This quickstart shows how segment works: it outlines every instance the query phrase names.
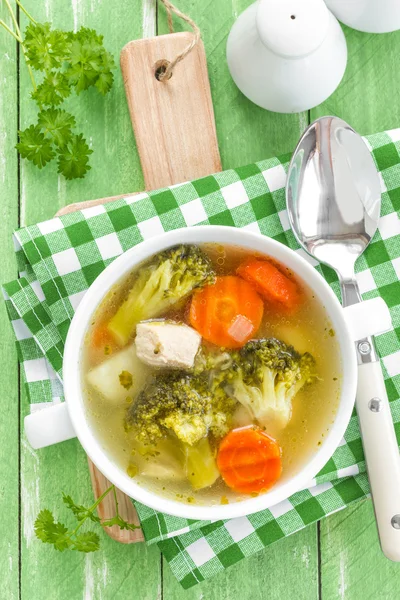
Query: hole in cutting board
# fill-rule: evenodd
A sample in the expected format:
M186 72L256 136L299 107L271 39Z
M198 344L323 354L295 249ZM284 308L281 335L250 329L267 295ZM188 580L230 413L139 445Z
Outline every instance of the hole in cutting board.
M160 80L160 76L165 73L166 70L169 64L170 64L168 60L164 59L157 61L154 67L155 71L155 77L159 82ZM168 80L172 77L172 73L168 76Z
M293 20L297 19L296 18L296 16L295 15L291 15L290 19L291 18Z

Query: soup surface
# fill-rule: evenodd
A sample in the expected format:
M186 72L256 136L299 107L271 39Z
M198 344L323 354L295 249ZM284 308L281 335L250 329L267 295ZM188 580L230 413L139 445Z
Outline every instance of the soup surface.
M340 357L336 337L323 306L304 281L300 281L283 265L239 247L208 244L200 248L185 246L166 251L145 262L116 285L99 306L85 340L82 359L82 376L87 411L98 438L109 455L141 486L178 501L209 505L239 501L266 491L277 482L290 478L321 445L334 420L340 393Z

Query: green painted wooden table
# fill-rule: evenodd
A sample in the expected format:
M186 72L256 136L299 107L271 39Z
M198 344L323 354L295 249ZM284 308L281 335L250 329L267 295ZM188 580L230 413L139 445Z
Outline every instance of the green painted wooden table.
M37 541L33 533L33 520L42 507L60 508L61 489L71 493L81 502L90 501L92 494L85 455L76 440L36 452L27 445L23 435L22 420L28 409L27 399L19 382L19 371L11 332L4 308L0 306L0 391L1 413L0 508L1 520L0 551L0 599L55 600L102 599L169 600L232 599L240 596L241 600L314 600L394 600L400 597L400 566L387 561L380 552L371 502L366 501L293 535L209 581L184 592L174 578L156 548L143 545L123 546L102 535L102 549L95 554L58 553ZM349 63L343 82L330 99L312 111L296 115L277 115L258 108L241 95L230 79L225 60L226 35L237 16L252 0L179 0L180 8L191 15L200 26L205 44L223 166L229 168L292 150L306 123L323 114L337 114L363 134L400 126L399 73L400 33L375 36L345 29L349 52ZM104 101L91 92L76 101L76 118L93 144L92 169L84 181L67 182L57 175L55 167L49 166L42 172L18 159L14 146L17 140L17 130L32 122L34 106L28 98L30 83L25 65L13 39L2 30L0 34L0 232L1 280L10 280L17 275L11 240L13 228L50 218L64 204L142 189L143 184L120 73L112 91ZM156 0L46 0L42 2L26 0L25 5L37 18L52 20L57 27L69 28L84 25L96 28L104 34L106 46L116 54L129 40L167 32L164 8L156 6ZM0 15L9 23L5 8L0 1Z

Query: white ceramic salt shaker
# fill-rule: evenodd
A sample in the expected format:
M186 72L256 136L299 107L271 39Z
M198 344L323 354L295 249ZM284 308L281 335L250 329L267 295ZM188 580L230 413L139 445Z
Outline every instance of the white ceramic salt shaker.
M332 94L342 79L347 64L347 46L341 27L322 0L259 0L245 10L234 24L229 35L227 45L227 56L228 66L233 79L243 94L256 104L271 111L283 113L294 113L307 110L321 103Z
M335 16L341 21L352 28L365 32L374 33L382 33L391 32L400 29L400 0L325 0L326 4Z

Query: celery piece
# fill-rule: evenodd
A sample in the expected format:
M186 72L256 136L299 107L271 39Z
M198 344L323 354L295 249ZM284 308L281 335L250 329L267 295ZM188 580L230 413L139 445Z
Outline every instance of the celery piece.
M202 438L195 446L184 445L184 463L186 476L195 491L213 485L220 475L216 463L215 456L211 449L209 442L207 438Z

